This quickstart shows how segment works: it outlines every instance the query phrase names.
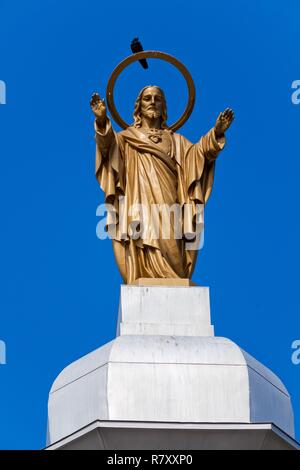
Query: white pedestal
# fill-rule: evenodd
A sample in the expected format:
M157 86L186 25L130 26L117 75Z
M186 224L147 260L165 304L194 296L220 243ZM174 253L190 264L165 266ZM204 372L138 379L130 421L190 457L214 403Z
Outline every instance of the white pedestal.
M118 322L117 335L158 335L181 336L214 336L214 331L213 327L210 323L210 312L209 289L206 287L189 287L143 286L139 287L126 285L122 285L121 290Z
M48 433L49 448L103 448L111 449L172 448L247 448L247 439L256 449L262 446L262 436L268 436L267 442L276 447L292 445L294 432L293 413L289 395L281 381L269 370L228 339L213 336L213 328L210 324L209 295L207 287L152 287L122 286L121 293L117 338L104 346L78 360L63 370L54 383L49 396Z

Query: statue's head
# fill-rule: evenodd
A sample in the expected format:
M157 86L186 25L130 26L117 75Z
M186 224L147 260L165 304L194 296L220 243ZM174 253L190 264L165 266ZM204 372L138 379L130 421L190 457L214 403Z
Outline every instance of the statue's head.
M167 121L167 109L165 97L163 90L157 86L147 86L142 89L137 98L135 103L134 114L133 113L134 121L134 127L141 127L142 119L143 116L150 118L160 118L160 128L167 128L166 119Z

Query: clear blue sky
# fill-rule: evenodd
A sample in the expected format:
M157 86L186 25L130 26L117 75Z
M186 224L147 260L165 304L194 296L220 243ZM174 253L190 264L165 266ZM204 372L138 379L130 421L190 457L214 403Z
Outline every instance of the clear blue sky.
M0 0L0 78L7 84L7 105L0 105L0 181L1 221L0 338L7 344L7 364L0 367L0 449L41 448L45 445L48 393L54 379L64 366L112 339L115 334L120 282L109 240L101 241L96 238L96 207L104 198L94 177L93 118L89 108L90 95L97 90L104 96L108 77L116 64L130 53L129 42L137 34L146 49L157 49L173 54L185 63L193 75L198 90L194 114L180 132L194 142L212 126L219 112L229 106L234 107L236 119L228 134L228 143L217 164L214 190L206 211L205 246L199 257L193 281L211 288L212 317L217 335L229 337L279 375L291 393L295 412L298 440L300 436L300 365L293 365L291 343L300 337L299 267L300 263L299 178L300 165L299 130L300 107L291 103L291 83L300 78L299 5L297 0L282 1L208 0L167 1L156 3L137 1L121 2L37 0ZM165 87L172 121L182 112L186 95L182 80L168 65L151 62L149 71L144 71L136 64L125 72L116 91L118 107L129 120L135 95L143 85L154 83Z

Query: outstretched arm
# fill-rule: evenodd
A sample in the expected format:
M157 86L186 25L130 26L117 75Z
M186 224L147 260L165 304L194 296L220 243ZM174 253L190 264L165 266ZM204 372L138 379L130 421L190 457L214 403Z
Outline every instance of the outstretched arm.
M117 193L124 193L125 184L124 177L124 167L122 154L120 148L120 142L112 127L110 120L107 116L106 111L106 107L104 102L97 93L94 93L90 102L90 105L95 117L95 121L94 125L95 129L96 151L95 173L100 186L105 193L106 199L111 198L115 198Z
M203 137L200 142L201 142L205 158L211 161L216 159L219 153L223 148L225 144L225 132L230 126L234 119L234 114L232 109L228 108L225 111L220 113L217 119L214 127Z
M210 196L212 189L214 177L214 173L215 161L219 153L223 148L225 144L225 132L231 124L234 118L233 111L228 109L218 116L215 126L204 136L200 140L197 144L191 145L187 153L185 164L185 168L186 182L189 199L192 201L199 201L203 204L205 204Z
M94 93L90 101L90 105L95 117L95 125L96 139L97 145L102 154L105 155L108 151L114 139L114 135L112 127L110 121L107 116L106 108L104 100L101 99L98 93Z

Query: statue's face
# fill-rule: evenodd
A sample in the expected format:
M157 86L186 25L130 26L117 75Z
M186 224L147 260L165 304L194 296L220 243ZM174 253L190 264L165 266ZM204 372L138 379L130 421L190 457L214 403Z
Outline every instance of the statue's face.
M152 119L156 119L162 116L163 102L163 98L161 93L159 89L155 87L148 87L143 93L141 99L141 115L148 118Z

